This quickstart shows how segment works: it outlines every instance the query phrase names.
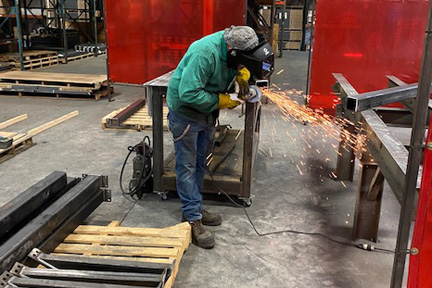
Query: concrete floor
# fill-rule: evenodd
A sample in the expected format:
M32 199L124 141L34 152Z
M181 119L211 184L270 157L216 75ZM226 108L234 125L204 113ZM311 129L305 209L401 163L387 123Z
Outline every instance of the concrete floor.
M35 137L36 145L0 165L0 206L54 170L62 170L75 177L84 173L108 175L113 193L113 203L103 203L90 217L89 221L101 221L122 220L122 226L153 227L162 227L179 223L181 215L179 198L162 202L157 195L149 195L135 204L122 196L119 190L118 177L128 146L136 144L147 132L132 132L102 131L100 123L101 118L114 110L127 105L143 95L143 88L117 85L115 102L92 101L0 96L0 122L23 113L28 113L29 119L10 127L9 131L25 131L76 109L80 112L79 116ZM224 221L223 226L210 228L216 235L217 245L213 250L203 250L192 245L184 256L176 282L176 287L305 287L309 288L334 287L348 288L389 287L393 255L368 252L330 242L322 238L289 233L260 237L256 235L248 222L242 209L236 208L221 197L220 201L206 200L203 205L210 210L221 213ZM309 232L320 232L342 241L350 241L356 193L356 179L351 183L334 182L327 175L335 169L336 153L331 140L314 139L307 144L302 139L311 128L295 122L287 123L282 120L276 105L264 105L262 116L262 133L253 188L253 204L248 211L257 229L262 233L288 229ZM284 59L277 59L277 71L284 69L283 73L274 77L274 82L284 88L304 90L306 75L307 53L293 51L284 53ZM399 211L399 205L387 186L384 194L378 247L394 249ZM48 72L103 73L105 60L101 57L44 69ZM238 118L240 110L236 109L222 113L222 122L229 122L236 128L241 128L243 120ZM173 149L172 144L166 134L165 147L167 152Z

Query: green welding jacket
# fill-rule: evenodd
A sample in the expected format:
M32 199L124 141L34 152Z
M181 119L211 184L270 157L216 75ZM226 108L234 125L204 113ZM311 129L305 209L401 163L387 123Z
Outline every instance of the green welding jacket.
M228 68L226 60L227 46L223 37L224 31L220 31L205 37L192 43L177 67L169 82L167 96L167 103L169 108L179 115L196 122L206 122L209 114L218 109L219 93L225 93L230 83L236 74L236 70Z

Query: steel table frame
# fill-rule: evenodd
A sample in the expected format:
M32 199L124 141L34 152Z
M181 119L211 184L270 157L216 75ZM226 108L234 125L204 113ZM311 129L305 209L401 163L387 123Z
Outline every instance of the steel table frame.
M416 156L420 156L422 152L422 135L424 128L416 130L423 121L416 118L423 117L426 123L426 110L421 116L417 115L418 110L416 106L417 100L413 100L413 87L418 85L408 85L394 76L388 76L389 82L389 87L396 87L378 91L379 93L370 92L366 95L377 95L377 97L365 98L363 104L357 106L357 111L362 110L366 107L371 107L382 104L388 100L382 101L382 96L388 93L393 94L399 100L413 113L416 120L412 125L413 129L411 143L407 149L399 140L392 136L386 124L372 109L354 113L347 107L349 99L361 99L357 92L341 74L333 74L337 82L333 88L341 97L342 116L350 120L353 127L357 127L356 131L362 130L368 135L367 149L373 159L372 164L376 171L372 178L369 171L369 176L366 180L362 175L370 169L370 164L361 159L361 167L359 188L354 219L354 238L366 239L376 241L377 237L383 183L386 179L402 206L401 211L397 245L393 270L391 287L401 287L404 267L406 256L416 250L406 250L409 237L417 180L417 175L410 175L415 172L414 167L418 167L420 163L420 158L411 156L411 153L418 152ZM354 157L353 151L349 151L343 155L339 155L337 171L342 171L346 169L353 169L353 163L348 156ZM430 100L421 99L424 103L419 107L428 106L429 114L431 110ZM424 92L414 90L418 94L425 93L424 85L419 89ZM410 158L413 162L410 166ZM373 210L371 215L371 205Z
M216 174L212 180L206 177L205 182L205 193L220 194L220 189L222 189L230 195L237 196L241 199L245 200L246 204L250 205L251 193L251 185L253 177L255 159L257 154L260 130L261 103L246 103L245 116L244 137L242 175L237 181L225 181L223 178ZM172 190L175 184L175 179L167 179L164 169L163 140L163 97L167 94L168 83L174 71L172 71L144 84L149 105L149 113L151 114L153 123L153 188L154 192L159 194L163 197L167 191Z

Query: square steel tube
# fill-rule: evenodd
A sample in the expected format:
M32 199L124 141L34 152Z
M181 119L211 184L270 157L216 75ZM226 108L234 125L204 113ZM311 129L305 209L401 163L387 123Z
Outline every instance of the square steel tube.
M141 286L156 287L165 280L166 270L159 274L140 273L124 272L102 271L76 270L52 269L44 269L23 267L17 276L21 277L22 276L38 279L53 280L64 280L80 282L102 283L111 284L121 284Z
M404 101L416 97L419 84L415 83L407 85L398 87L389 88L381 90L364 93L356 95L349 95L347 99L347 109L352 111L359 112L363 111L384 105Z
M157 273L161 274L165 269L168 272L167 277L169 277L173 268L173 264L156 263L137 261L118 260L114 259L93 258L87 257L68 255L56 255L40 253L37 257L59 269L87 270L98 271L134 272L139 273Z
M139 287L141 288L146 287L150 286L141 286L133 285L135 286L127 285L122 285L99 283L82 282L70 281L58 280L44 279L22 278L16 277L12 277L10 281L16 287L28 287L26 288L34 287L41 288L39 287L50 288L75 288L79 287L94 288L130 288ZM158 286L152 286L155 287L163 287L160 285ZM10 285L9 287L14 287Z
M76 211L77 207L81 207L95 194L99 191L102 186L102 176L89 175L73 187L36 217L3 243L0 247L0 266L2 269L9 270L15 262L19 261L26 257L29 252L46 238L70 216Z
M0 243L5 240L1 238L15 227L22 222L35 211L51 200L66 187L67 181L66 172L54 171L43 179L38 182L3 206L0 209Z

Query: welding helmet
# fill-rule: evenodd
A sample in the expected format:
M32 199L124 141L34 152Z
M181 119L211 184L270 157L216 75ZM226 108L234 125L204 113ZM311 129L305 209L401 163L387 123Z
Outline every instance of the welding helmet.
M234 69L237 69L238 65L244 65L257 80L264 79L268 79L274 70L274 53L269 43L262 38L259 44L254 48L250 50L244 51L237 49L232 49L228 50L227 57L227 62L228 66Z

